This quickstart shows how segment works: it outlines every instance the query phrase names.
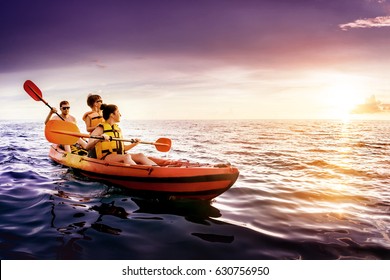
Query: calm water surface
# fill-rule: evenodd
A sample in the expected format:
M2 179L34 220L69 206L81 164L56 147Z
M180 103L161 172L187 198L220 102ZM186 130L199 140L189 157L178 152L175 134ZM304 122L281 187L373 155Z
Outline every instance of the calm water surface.
M240 177L231 189L212 201L167 201L137 197L127 191L89 180L52 162L48 157L49 145L43 135L43 126L40 122L32 123L1 121L0 128L3 144L0 149L0 259L390 259L390 140L390 122L370 121L339 122L335 121L147 121L121 122L127 137L137 137L149 142L161 137L170 137L174 146L168 154L157 153L151 145L138 146L137 150L151 155L209 163L229 162L241 169Z

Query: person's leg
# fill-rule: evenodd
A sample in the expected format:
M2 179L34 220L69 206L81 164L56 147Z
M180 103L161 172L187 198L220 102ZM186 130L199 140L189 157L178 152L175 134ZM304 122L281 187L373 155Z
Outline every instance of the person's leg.
M120 154L110 154L105 157L105 160L115 162L122 162L127 164L136 165L136 162L133 160L132 159L131 155L127 154L122 155Z
M77 142L77 144L78 144L84 149L86 149L87 144L88 144L84 139L80 138L79 138Z
M146 165L158 165L155 162L148 158L143 154L141 153L137 153L139 154L131 154L131 157L136 163Z

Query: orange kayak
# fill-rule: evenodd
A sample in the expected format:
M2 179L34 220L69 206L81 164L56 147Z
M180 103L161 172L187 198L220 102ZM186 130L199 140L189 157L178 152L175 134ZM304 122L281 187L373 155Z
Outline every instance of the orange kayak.
M162 196L170 198L183 198L209 200L221 194L230 188L234 184L238 177L239 173L238 169L228 164L209 165L207 164L191 163L184 161L180 161L151 158L159 166L134 165L130 165L122 163L112 163L102 160L95 159L80 155L66 152L56 145L52 145L50 149L49 156L52 160L60 164L77 170L82 174L92 179L154 196Z

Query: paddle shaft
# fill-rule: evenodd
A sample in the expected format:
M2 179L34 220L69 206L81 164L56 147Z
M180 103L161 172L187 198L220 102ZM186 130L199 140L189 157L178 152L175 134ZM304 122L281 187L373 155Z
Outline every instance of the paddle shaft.
M110 135L110 141L120 141L124 142L137 143L137 142L135 139L128 139L112 137ZM153 142L137 141L142 144L147 144L163 146L168 146L170 145L163 143ZM90 138L103 140L106 139L102 136L89 136L85 135L81 137L88 138Z
M81 133L79 129L75 123L58 120L51 120L46 123L45 129L45 136L48 141L56 144L71 145L77 142L79 138L90 138L100 140L105 140L104 135L92 135ZM171 147L171 139L167 138L160 138L153 142L149 142L139 141L138 143L154 145L157 150L161 152L168 152ZM126 142L137 143L137 141L133 139L125 139L121 138L111 137L110 140L117 141L122 141Z
M33 97L31 94L33 94L35 96L47 106L51 109L49 110L53 110L53 109L49 104L49 103L44 100L41 95L37 92L36 91L32 85L33 83L30 81L26 81L24 85L25 87L25 89L29 95ZM60 119L64 121L65 121L63 117L57 112L55 112ZM34 100L36 100L35 97Z
M84 138L89 138L101 140L105 140L104 136L98 135L92 135L81 133L68 131L58 130L52 130L49 132L54 133L68 135L75 137ZM135 143L138 142L134 139L128 139L122 138L110 137L110 141L119 141L126 142ZM139 141L138 143L144 144L148 144L162 146L170 146L170 145L166 143L152 142Z
M51 112L53 110L53 106L52 108L49 103L44 100L41 96L37 95L36 95L46 106L50 108ZM54 113L62 120L65 121L65 119L57 112Z

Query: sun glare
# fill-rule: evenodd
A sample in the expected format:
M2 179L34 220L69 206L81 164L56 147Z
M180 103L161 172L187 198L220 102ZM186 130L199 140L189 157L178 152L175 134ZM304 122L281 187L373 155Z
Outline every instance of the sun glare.
M363 92L364 88L355 81L347 80L342 81L336 80L325 87L323 96L324 100L324 104L327 106L329 115L331 118L338 119L347 120L351 118L351 112L356 106L364 101L364 94Z
M331 102L331 112L333 116L337 118L344 119L349 117L351 111L360 103L360 99L358 97L357 90L351 86L341 85L337 85L329 89L330 95L329 97Z

